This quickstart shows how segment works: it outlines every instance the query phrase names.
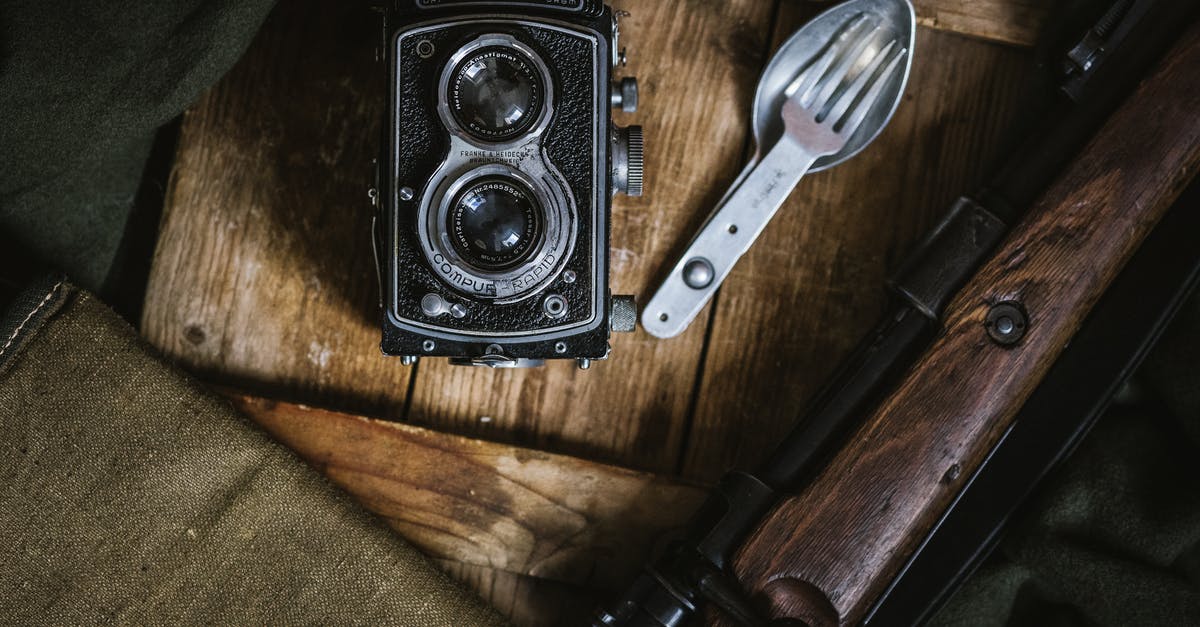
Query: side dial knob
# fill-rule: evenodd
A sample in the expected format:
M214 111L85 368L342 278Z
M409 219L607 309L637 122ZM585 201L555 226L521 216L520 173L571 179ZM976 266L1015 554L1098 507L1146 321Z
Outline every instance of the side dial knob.
M624 193L630 196L641 196L643 192L644 170L644 149L643 132L641 126L631 126L623 128L616 128L613 139L612 167L613 193Z
M630 77L626 77L613 82L610 99L612 108L619 109L628 113L636 112L638 105L638 87L636 78Z

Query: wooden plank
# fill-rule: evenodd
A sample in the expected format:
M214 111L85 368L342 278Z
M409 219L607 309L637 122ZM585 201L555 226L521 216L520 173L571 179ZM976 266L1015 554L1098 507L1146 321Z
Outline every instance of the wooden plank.
M939 45L940 56L965 54L960 62L931 57L923 90L953 89L946 103L935 93L914 93L895 123L920 142L905 157L905 184L893 175L870 200L885 200L876 225L838 212L846 197L837 187L875 185L874 177L833 173L811 195L827 203L810 219L785 210L808 253L787 257L795 242L776 235L774 254L784 249L787 266L759 264L760 269L788 271L803 288L783 289L759 276L752 292L719 303L742 316L745 333L729 335L738 318L722 315L713 357L702 365L706 312L686 335L665 343L639 333L614 337L613 359L582 373L563 365L527 372L463 370L432 359L421 363L412 400L408 398L411 370L378 354L378 307L365 198L384 100L383 68L373 63L378 23L361 4L300 0L279 5L240 64L186 115L141 326L145 336L171 358L208 381L377 417L405 419L411 402L413 422L664 472L678 470L690 427L699 450L687 458L688 474L709 479L778 433L790 410L875 313L881 269L921 230L930 215L915 206L929 200L938 208L979 168L966 136L995 137L1019 52L972 53L978 42ZM623 0L614 4L633 13L621 23L631 63L624 73L640 77L643 111L617 115L621 124L643 124L647 137L647 197L615 201L612 264L614 293L646 294L671 253L682 248L740 166L752 96L778 3L757 1L641 3ZM687 516L687 503L652 514L636 480L607 484L598 503L562 501L513 488L520 497L567 520L552 525L528 512L513 519L564 540L563 550L496 513L497 529L480 526L477 544L435 529L413 534L429 550L498 567L462 566L491 584L493 602L524 607L531 584L520 584L502 569L569 579L584 571L589 584L602 583L644 556L651 537L669 515ZM355 418L353 427L322 427L305 420L275 422L276 434L334 467L351 467L361 458L378 460L386 472L402 437L378 437L390 428ZM399 521L407 515L391 497L408 489L342 470L342 478ZM986 34L1005 29L942 17L928 24L1008 41L1020 38ZM478 513L473 484L463 476L446 499ZM822 6L786 3L779 35L799 25L798 11L814 12ZM949 0L919 1L920 15L949 15ZM581 511L602 519L580 531ZM987 99L998 97L1002 111L986 115ZM693 399L702 366L705 386L701 400ZM623 490L630 503L631 514L619 509ZM780 333L785 318L798 335ZM483 472L499 485L509 477ZM780 384L795 375L814 380ZM902 113L919 104L923 115Z
M946 209L952 199L976 186L993 163L1015 109L1018 86L1029 59L1023 51L920 28L912 75L904 100L884 133L860 155L830 170L806 176L749 253L741 260L720 290L685 469L686 476L710 481L728 467L752 467L792 425L805 401L812 396L844 355L881 316L885 299L883 287L887 272ZM785 37L801 16L788 12L780 21L779 37Z
M786 499L772 511L736 557L734 568L743 584L772 607L772 615L799 618L812 625L856 624L1009 426L1027 398L1072 339L1086 315L1195 173L1200 161L1200 90L1192 79L1200 58L1200 25L1194 25L1153 73L1108 121L987 262L947 306L941 335L803 494ZM984 321L994 303L1018 301L1028 315L1027 331L1017 344L1003 347L989 340Z
M278 5L243 60L186 114L141 321L143 336L169 356L209 380L386 416L402 415L410 370L379 355L378 297L370 237L371 210L367 200L384 96L382 67L373 61L379 22L362 4L301 0Z
M242 62L186 116L142 322L145 337L181 364L213 381L386 417L404 418L410 370L378 355L376 291L368 230L370 213L363 202L383 99L380 67L373 63L374 19L355 6L311 0L279 6ZM617 200L614 223L613 280L615 293L646 293L670 252L684 245L737 167L747 131L746 117L772 11L768 3L743 0L735 3L617 3L634 13L624 20L625 40L633 54L627 72L642 78L644 111L620 120L645 124L650 145L648 197ZM581 374L562 364L535 372L472 372L429 361L417 382L414 421L470 434L540 446L659 471L673 471L678 467L705 330L702 317L683 338L664 343L640 333L615 337L613 361Z
M669 533L681 527L703 498L703 489L656 476L568 457L440 433L416 427L236 394L230 396L235 406L382 517L403 536L431 556L522 574L585 585L613 585L637 572L651 552Z
M1041 0L914 0L918 23L923 26L1004 43L1026 46L1034 46L1044 24L1049 17L1052 4Z
M560 627L564 625L587 625L586 620L604 599L587 589L559 582L519 575L504 571L452 561L436 560L437 565L455 579L474 592L512 622L515 627Z
M646 137L646 196L634 199L617 196L614 210L611 263L614 293L647 294L673 247L682 246L705 217L696 209L713 206L723 191L711 182L734 178L748 131L748 114L773 12L771 3L754 0L722 2L639 2L624 0L613 4L633 13L621 22L623 44L629 47L630 61L622 73L640 78L641 112L619 116L619 124L643 124ZM481 437L511 441L661 472L676 470L705 330L699 323L678 339L664 343L642 332L614 336L612 358L581 373L565 362L529 371L498 371L452 367L442 360L424 360L420 365L414 391L411 419L420 424Z

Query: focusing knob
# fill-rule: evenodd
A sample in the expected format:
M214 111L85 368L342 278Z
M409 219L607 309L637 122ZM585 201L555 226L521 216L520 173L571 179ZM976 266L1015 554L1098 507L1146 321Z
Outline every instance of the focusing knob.
M629 295L616 295L611 297L610 318L610 329L614 332L632 332L636 330L637 310L636 303L634 297Z
M611 104L612 108L618 108L625 112L629 113L636 112L638 105L638 86L636 78L632 77L626 77L617 82L613 82L611 94Z
M612 140L613 144L611 159L611 168L613 193L624 193L630 196L641 196L643 185L643 167L644 151L642 130L640 126L615 127Z
M643 131L641 126L632 126L627 129L628 135L628 166L626 194L630 196L640 197L643 193L644 167L644 154Z

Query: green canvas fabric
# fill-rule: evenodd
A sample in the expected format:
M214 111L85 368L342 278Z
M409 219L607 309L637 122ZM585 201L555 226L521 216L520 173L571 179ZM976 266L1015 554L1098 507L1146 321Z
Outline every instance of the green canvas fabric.
M1193 298L1179 315L1138 374L1128 398L1108 411L1071 457L1051 477L1013 523L997 551L930 623L938 627L1051 625L1088 626L1141 626L1200 625L1200 372L1200 298Z
M143 0L96 0L64 4L33 0L7 0L0 9L0 231L92 291L101 289L116 258L157 128L176 116L237 61L272 6L274 0L176 0L168 3Z
M59 280L20 300L26 314L5 318L18 324L4 329L0 352L0 597L0 622L7 624L58 624L287 625L342 624L464 627L503 624L503 620L436 570L411 547L304 463L195 382L158 358L130 327L91 295ZM5 344L19 327L23 341Z

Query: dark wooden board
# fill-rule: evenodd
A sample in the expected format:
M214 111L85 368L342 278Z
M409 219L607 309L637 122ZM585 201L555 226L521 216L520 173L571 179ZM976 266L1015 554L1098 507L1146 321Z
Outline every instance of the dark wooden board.
M924 26L998 42L1028 46L1035 44L1042 25L1048 18L1052 4L1043 0L914 0L918 23Z
M146 338L169 356L211 381L383 416L402 418L411 371L394 360L379 359L378 291L370 238L371 211L367 196L384 100L382 67L374 62L377 22L363 4L299 0L280 3L241 62L185 115L140 327Z
M241 63L186 114L141 325L144 336L171 358L209 382L271 397L703 481L719 476L729 463L746 464L790 423L795 411L880 308L884 273L947 202L978 180L1001 141L1027 51L978 38L1027 44L1042 14L1025 0L918 1L919 37L912 85L892 127L865 153L833 171L808 178L714 303L683 336L664 342L639 333L614 336L612 358L583 373L564 363L526 372L461 369L428 359L414 369L380 356L377 301L366 196L384 99L383 68L374 62L379 23L361 3L298 0L279 5ZM640 77L642 111L616 115L620 124L643 124L647 138L647 196L615 202L612 260L614 293L648 294L662 268L689 238L741 166L749 137L747 118L758 74L771 47L822 4L755 0L640 3L626 0L613 3L633 13L621 23L631 62L623 72ZM457 570L503 608L529 605L515 599L536 587L515 573L534 572L521 560L478 565L498 553L480 543L475 564ZM380 455L399 454L408 445L373 436L375 427L349 425L348 433L373 443ZM276 434L287 442L308 436L282 421ZM348 485L370 504L371 491ZM523 613L522 625L541 621Z
M493 605L497 611L521 627L562 627L570 625L587 625L585 621L604 598L593 590L562 583L454 561L438 560L437 564L447 573Z

